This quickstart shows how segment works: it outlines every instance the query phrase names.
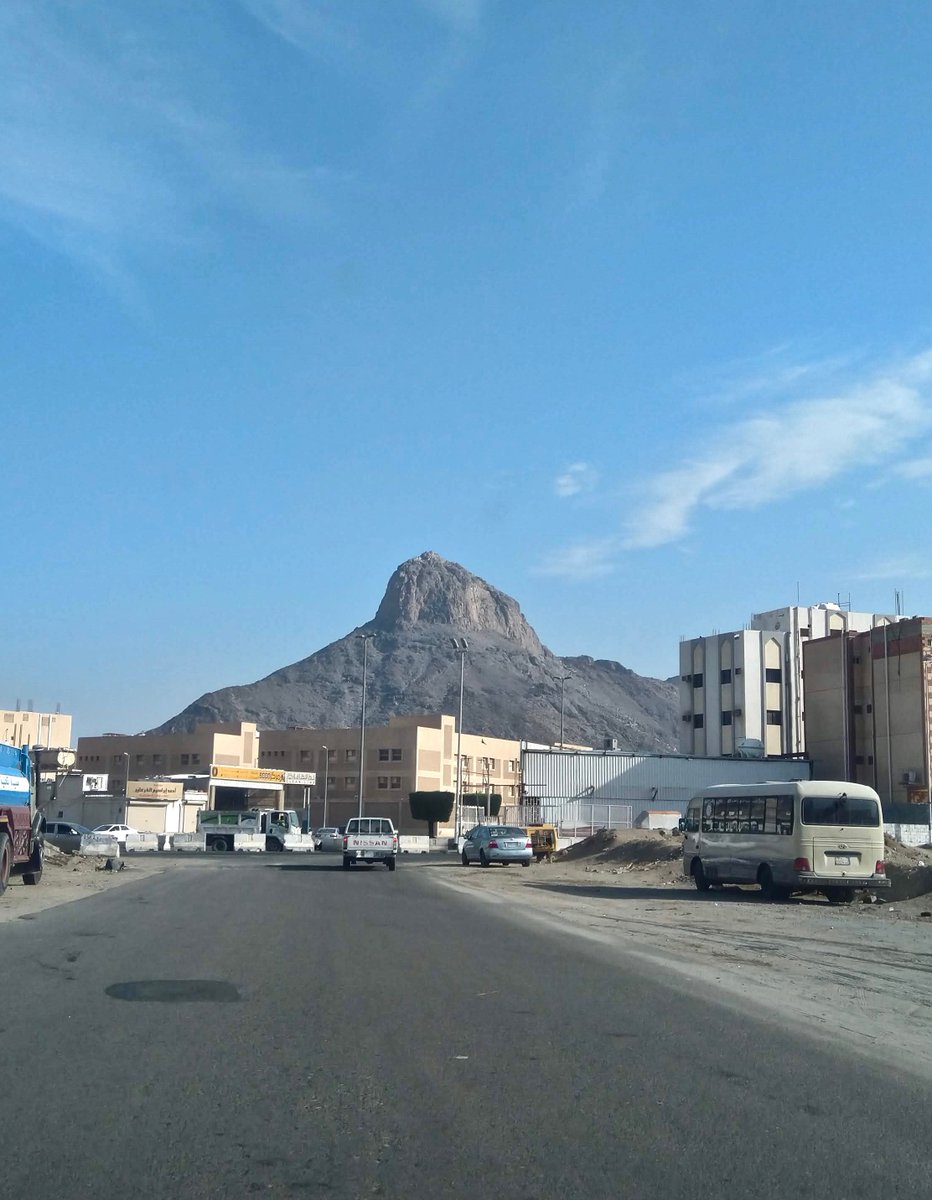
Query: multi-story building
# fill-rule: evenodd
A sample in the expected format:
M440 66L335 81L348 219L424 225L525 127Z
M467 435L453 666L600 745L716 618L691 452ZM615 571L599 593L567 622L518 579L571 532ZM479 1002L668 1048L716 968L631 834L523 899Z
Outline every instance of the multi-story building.
M678 747L682 753L706 756L735 754L743 743L759 742L765 755L802 755L807 752L802 667L802 647L810 640L853 631L867 630L895 619L879 614L852 612L835 604L823 603L811 607L791 606L752 615L749 629L687 640L680 643L680 695L682 722Z
M930 796L930 763L932 759L932 617L911 617L865 631L815 640L804 648L804 676L807 744L816 777L845 779L875 787L886 806L906 802L928 805Z
M234 724L198 724L193 733L124 735L115 733L79 738L76 750L76 767L81 772L108 776L108 791L124 795L127 780L140 780L179 774L206 775L212 765L257 767L260 735L255 723L241 722Z
M365 733L365 762L363 788L366 814L389 816L403 831L423 832L423 827L413 824L407 799L412 791L456 791L457 752L462 755L462 793L501 794L504 804L514 804L519 794L520 742L464 732L458 739L455 717L442 714L395 716L384 726L367 726ZM263 732L258 765L292 771L316 771L317 780L310 802L312 825L324 824L324 798L326 793L328 824L341 825L357 812L359 791L359 727L324 729L297 728ZM298 789L287 801L292 808L303 805Z
M0 710L0 742L17 746L39 746L51 748L71 748L72 716L58 712L54 713L45 713L16 710Z
M124 796L127 781L182 775L207 776L211 765L254 767L316 774L316 783L309 790L302 784L286 784L285 807L309 809L312 828L324 823L325 799L327 824L341 825L358 811L360 728L258 730L255 724L245 722L231 725L199 724L192 734L105 735L78 739L76 769L82 773L108 777L105 791ZM366 726L363 794L366 814L389 816L404 832L423 832L423 827L412 822L408 801L411 791L456 791L458 751L462 755L461 793L500 794L504 804L514 804L519 792L520 742L468 733L458 737L455 717L438 714L393 717L387 726Z

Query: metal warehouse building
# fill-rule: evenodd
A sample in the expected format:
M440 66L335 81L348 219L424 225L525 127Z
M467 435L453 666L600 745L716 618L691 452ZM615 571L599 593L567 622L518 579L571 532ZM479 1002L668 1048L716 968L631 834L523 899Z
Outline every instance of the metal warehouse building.
M690 797L707 786L724 783L738 784L806 779L812 778L812 763L807 759L743 758L717 758L655 754L635 754L616 751L565 750L544 748L522 748L522 766L524 818L553 823L563 833L584 832L593 828L623 828L633 826L645 812L675 811L683 815Z

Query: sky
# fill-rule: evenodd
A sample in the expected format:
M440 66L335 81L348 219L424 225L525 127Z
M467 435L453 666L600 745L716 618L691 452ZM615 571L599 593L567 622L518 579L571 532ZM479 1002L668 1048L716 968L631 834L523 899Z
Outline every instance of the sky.
M866 612L932 613L932 26L927 5L903 2L724 0L198 0L6 0L0 8L0 210L5 652L0 703L73 713L76 734L138 731L163 722L205 691L257 679L334 641L372 618L395 567L431 549L511 595L554 653L614 659L646 676L676 673L679 639L742 628L755 611L838 600Z

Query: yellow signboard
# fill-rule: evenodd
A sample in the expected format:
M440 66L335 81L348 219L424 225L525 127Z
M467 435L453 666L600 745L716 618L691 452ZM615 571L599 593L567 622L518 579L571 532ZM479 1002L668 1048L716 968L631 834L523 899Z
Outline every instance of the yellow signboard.
M267 782L284 784L285 770L263 768L256 768L212 765L210 771L212 779L246 782Z
M168 802L182 799L184 783L177 781L142 780L138 781L130 780L127 786L126 794L129 799L164 801Z

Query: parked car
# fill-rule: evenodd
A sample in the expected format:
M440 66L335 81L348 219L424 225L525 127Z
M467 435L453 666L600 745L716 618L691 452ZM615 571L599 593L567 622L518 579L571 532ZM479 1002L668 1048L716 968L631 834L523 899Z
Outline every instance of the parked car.
M48 843L67 853L77 853L80 848L81 837L91 832L90 828L77 823L61 820L46 821L44 839Z
M462 862L465 867L477 861L485 868L496 862L506 866L519 861L523 867L529 866L533 857L533 846L527 831L519 827L507 826L486 825L476 827L470 830L465 837L462 850Z
M315 831L314 838L315 849L325 852L342 852L342 829L335 827L323 827Z
M98 834L108 835L118 842L120 846L125 846L128 834L137 834L139 831L125 824L112 823L97 826L91 832Z

